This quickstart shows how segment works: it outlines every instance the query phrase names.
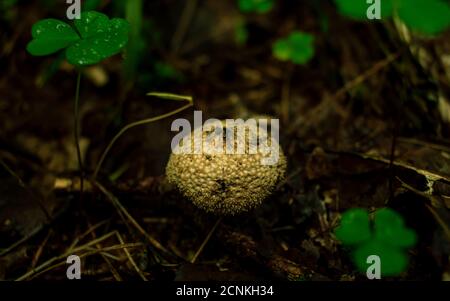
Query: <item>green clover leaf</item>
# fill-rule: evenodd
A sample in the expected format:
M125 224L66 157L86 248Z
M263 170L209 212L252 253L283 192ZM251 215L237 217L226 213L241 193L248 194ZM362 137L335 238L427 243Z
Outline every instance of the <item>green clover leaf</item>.
M423 34L434 35L441 32L450 26L450 5L442 0L398 0L398 14L401 20L410 28Z
M381 241L394 247L405 248L415 245L416 241L416 235L412 230L405 227L403 217L393 210L389 208L384 208L377 211L375 215L374 226L375 234L375 238Z
M28 52L35 56L41 56L51 54L65 48L79 39L79 37L75 30L68 24L59 20L53 19L47 19L36 22L32 27L32 35L33 39L27 46Z
M128 41L129 24L126 20L118 18L110 19L105 15L101 13L93 11L81 13L81 18L74 21L75 29L66 23L55 19L46 19L38 22L33 26L32 31L33 40L28 44L27 49L30 54L38 56L51 54L60 50L66 49L66 58L68 62L76 66L84 66L94 64L100 61L118 53L125 47Z
M365 273L368 267L367 258L371 255L376 255L380 257L381 263L381 274L385 276L394 276L404 271L407 267L408 263L408 258L405 249L414 246L417 240L416 235L414 231L405 227L403 217L395 211L389 208L382 208L377 211L374 216L373 227L371 227L369 214L365 209L349 209L342 215L341 224L335 231L336 237L344 244L353 248L352 256L357 269Z
M355 245L363 243L367 241L371 238L372 233L371 232L369 220L369 215L367 211L359 208L347 210L342 216L340 227L336 228L335 233L337 237L343 244L348 245Z
M375 239L363 244L356 249L353 254L353 259L358 270L364 273L367 271L368 266L367 259L370 255L374 255L379 256L381 266L380 270L382 276L394 276L399 274L403 272L407 267L408 263L408 259L403 250L388 245Z
M304 64L308 62L314 55L314 36L310 34L298 31L293 31L288 37L281 39L277 40L274 44L272 50L274 56L278 59L282 61L291 61L296 64Z
M450 27L450 5L443 0L381 0L381 13L382 19L386 19L396 13L403 22L411 29L418 32L429 35L436 35ZM338 9L342 14L354 19L361 20L367 20L367 11L369 7L365 0L335 0Z
M239 0L238 3L239 8L242 12L246 12L246 13L250 12L254 12L262 14L265 13L269 12L273 7L274 6L275 0Z

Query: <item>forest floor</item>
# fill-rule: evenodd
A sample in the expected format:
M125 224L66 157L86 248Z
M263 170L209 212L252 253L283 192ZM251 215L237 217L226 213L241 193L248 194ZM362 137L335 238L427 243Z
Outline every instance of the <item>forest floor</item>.
M327 27L314 16L318 13L308 0L303 5L282 0L278 8L267 16L251 15L246 17L249 38L245 45L235 43L235 25L243 16L230 1L199 1L190 18L179 18L187 9L173 1L150 1L143 16L149 19L159 42L141 58L141 80L131 83L122 77L122 57L118 55L84 71L81 94L82 153L86 170L84 193L80 195L77 160L73 139L73 102L77 71L64 62L55 64L55 57L33 57L25 51L31 27L38 19L64 15L63 7L43 8L37 2L18 4L9 18L1 20L0 86L0 279L43 280L66 279L66 257L72 253L82 256L83 278L95 280L241 280L270 279L293 280L363 280L367 278L356 270L346 249L340 245L333 233L344 210L359 207L372 211L387 206L397 210L405 219L406 225L417 233L419 243L409 251L410 264L407 271L392 279L411 280L439 280L450 277L450 154L449 125L441 117L435 96L438 89L391 24L353 22L339 15L331 5L323 5L320 10L329 17ZM281 119L280 141L288 160L287 177L274 194L255 210L240 216L220 218L197 209L165 183L164 168L170 154L171 122L176 118L193 119L193 108L170 118L132 130L117 142L104 163L97 180L90 178L95 165L110 139L127 123L173 110L181 104L144 96L149 91L160 91L193 96L195 110L201 110L206 118L242 118L268 116ZM274 40L298 28L315 34L315 57L308 65L298 66L276 60L270 51ZM167 79L155 74L156 61L175 69L177 76Z

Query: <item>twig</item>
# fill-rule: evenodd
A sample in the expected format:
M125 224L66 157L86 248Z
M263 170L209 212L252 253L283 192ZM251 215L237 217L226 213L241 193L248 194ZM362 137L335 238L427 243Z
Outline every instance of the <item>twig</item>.
M20 245L32 237L34 235L27 235L14 243L5 249L0 252L0 257L12 251L12 250Z
M148 280L143 273L139 268L132 257L127 248L124 248L123 250L128 258L131 264L134 268L143 281L147 281L149 281ZM116 235L119 241L123 246L124 242L124 241L121 235L117 232L116 231Z
M80 93L81 75L82 75L81 71L78 71L76 87L76 94L74 104L74 134L76 150L80 176L80 200L82 199L83 191L84 175L84 171L81 153L80 144L80 131L79 108L79 99Z
M33 258L31 265L32 268L34 268L39 260L43 250L53 232L52 230L49 230L48 233L41 244L40 245Z
M347 113L342 107L339 103L339 100L349 91L361 84L396 60L401 55L401 51L390 55L386 58L374 64L372 67L361 74L354 79L347 83L341 88L331 97L327 98L323 101L316 107L307 114L314 117L318 116L321 111L332 106L341 117L347 117ZM292 123L288 130L288 133L292 133L298 126L302 124L304 119L298 119L297 122Z
M429 180L435 182L433 181L441 180L447 183L450 183L450 177L430 171L415 167L410 164L396 160L391 163L395 166L402 167L407 169L412 170L424 176ZM341 154L346 154L356 156L361 158L375 161L387 164L390 164L390 160L377 156L352 152L342 152L328 151L326 152Z
M153 246L157 249L165 253L166 254L170 254L168 250L162 246L159 242L148 234L139 224L128 212L123 206L120 202L115 196L99 183L97 181L93 181L93 185L97 187L113 204L131 223L150 243Z
M113 265L111 263L108 257L110 257L110 254L102 252L103 253L100 253L101 256L108 266L109 269L116 281L122 281L122 279L120 275ZM89 232L91 235L93 239L96 239L95 229ZM102 245L99 243L95 245L97 249L102 249ZM93 228L88 221L89 230ZM121 242L120 242L120 243L124 244Z
M151 92L153 93L147 93L147 96L152 96L159 97L164 99L179 100L177 101L183 100L189 103L179 108L165 114L160 115L155 117L145 119L131 123L122 128L113 138L108 145L102 154L95 168L93 175L93 179L96 179L104 160L111 149L115 143L124 133L133 128L138 126L147 124L161 120L174 115L194 105L192 97L188 96L172 95L174 94Z
M333 98L338 99L343 96L349 91L353 89L361 84L380 71L389 65L397 59L401 55L401 51L391 54L384 59L374 64L372 67L361 74L354 79L347 83L340 89L336 92Z
M14 177L22 188L26 190L30 195L35 196L35 195L32 191L25 183L17 173L15 172L0 158L0 165L2 165L10 175ZM52 220L51 219L51 215L47 210L45 206L44 206L39 198L32 197L31 200L36 202L39 207L44 213L48 221Z
M36 268L33 269L16 279L16 281L22 281L28 278L32 277L34 278L53 269L62 265L66 264L65 258L71 254L64 253L63 255L53 258L44 263ZM116 245L108 247L101 249L97 249L84 253L78 256L81 258L100 253L115 250L126 248L130 248L139 247L143 245L140 243L129 243L131 244L120 245ZM64 259L64 261L51 266L48 266L57 261L61 260Z
M108 219L98 223L93 226L92 226L86 231L75 239L71 245L68 249L68 251L72 250L78 243L80 241L85 237L100 227L110 221Z
M424 141L419 140L412 138L400 137L399 136L398 141L402 143L413 144L426 147L440 151L444 151L445 152L450 153L450 146L438 144L439 143L435 143Z
M438 223L442 228L444 231L446 235L448 240L450 241L450 229L448 225L441 217L436 211L434 208L427 204L425 204L427 208L431 213L434 217Z
M5 168L8 173L14 177L22 188L27 188L25 183L23 181L20 176L15 173L0 157L0 165L2 165L4 169Z
M222 220L222 218L219 218L211 229L206 237L199 248L190 261L192 264L196 262L197 259L203 250L206 245L217 228Z
M433 204L438 204L439 200L434 196L430 194L425 193L411 186L403 181L399 178L397 177L398 181L400 182L403 187L413 192L414 193L423 197L430 200ZM444 231L449 241L450 241L450 229L446 222L445 222L432 206L425 204L425 205L430 212Z

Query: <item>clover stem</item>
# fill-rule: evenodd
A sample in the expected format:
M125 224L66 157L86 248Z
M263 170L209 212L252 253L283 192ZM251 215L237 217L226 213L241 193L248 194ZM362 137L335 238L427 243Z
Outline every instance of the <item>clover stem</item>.
M133 128L137 126L146 124L154 122L169 117L178 113L192 106L193 106L192 98L188 97L183 98L189 102L189 103L179 108L165 114L160 115L155 117L145 119L130 123L124 127L115 135L106 148L102 154L95 168L93 175L93 179L96 179L103 162L114 144L124 133ZM181 99L181 97L178 98Z
M79 97L80 93L81 75L81 71L78 71L76 90L74 105L74 133L76 149L78 163L80 176L80 194L84 193L83 192L84 177L83 170L83 164L81 155L80 144L80 133L79 110Z

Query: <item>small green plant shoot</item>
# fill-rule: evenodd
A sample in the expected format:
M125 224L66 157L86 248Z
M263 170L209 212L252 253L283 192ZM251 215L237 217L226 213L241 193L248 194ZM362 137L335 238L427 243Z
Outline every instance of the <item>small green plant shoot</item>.
M280 39L276 41L273 45L272 51L274 56L278 59L282 61L290 61L295 64L305 65L314 55L315 50L314 47L314 36L310 34L298 31L293 31L290 35L285 38Z
M32 41L26 46L29 53L35 56L40 56L49 55L65 49L65 55L68 62L77 67L81 67L98 63L103 60L120 52L126 45L128 41L129 25L127 21L123 19L117 18L111 20L104 14L94 11L81 12L80 19L74 20L74 27L62 21L55 19L47 19L41 20L34 24L32 28ZM79 141L79 101L81 77L81 72L79 69L77 80L74 105L74 134L81 181L81 192L83 189L83 165Z
M450 4L442 0L381 0L381 15L382 19L386 19L394 15L398 16L409 28L420 33L428 35L435 35L440 33L450 26ZM365 0L335 0L336 5L342 14L357 20L367 20L367 13L368 5Z
M381 265L381 275L386 276L395 276L405 271L408 265L407 249L415 245L417 239L414 231L405 227L403 217L395 211L389 208L383 208L376 211L372 221L366 209L355 208L347 211L343 214L340 226L336 228L335 233L337 238L346 246L352 248L352 258L359 271L365 273L368 267L367 258L371 255L376 255L380 257Z
M269 12L274 7L275 1L276 0L238 0L238 5L240 10L245 13L252 13L252 12L261 14Z
M82 12L80 18L74 21L74 27L62 21L55 19L45 19L37 22L32 28L32 34L33 40L28 44L27 49L29 53L35 56L42 56L51 54L65 49L65 55L68 62L77 67L81 67L98 63L103 60L109 57L119 53L126 47L129 39L130 25L125 19L118 18L110 19L104 14L94 11ZM146 95L167 99L181 101L187 101L187 104L168 113L130 123L124 127L110 142L101 156L95 168L93 178L95 179L106 156L113 145L118 138L131 128L163 119L176 114L193 105L192 97L188 96L183 96L166 93L161 93L153 92ZM81 71L79 68L78 73L74 106L74 127L75 141L80 172L81 184L81 193L83 190L83 166L79 142L79 100L81 76Z

